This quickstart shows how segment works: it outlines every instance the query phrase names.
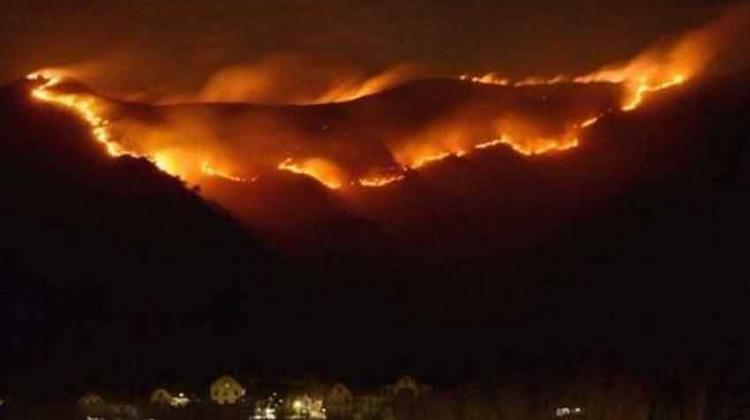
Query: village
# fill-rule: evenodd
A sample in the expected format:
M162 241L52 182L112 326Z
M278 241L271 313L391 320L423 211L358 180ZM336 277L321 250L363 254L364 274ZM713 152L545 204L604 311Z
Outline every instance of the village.
M488 420L508 418L562 418L581 419L588 418L583 399L562 396L533 401L517 391L505 390L490 396L486 387L476 384L447 387L438 387L421 382L411 375L404 375L383 386L351 387L341 382L304 379L278 381L273 384L266 384L252 378L243 379L227 374L221 374L201 392L180 385L160 386L149 393L134 397L124 398L92 391L46 412L54 412L55 418L86 420L160 420L183 419L250 420L314 419L353 420ZM49 414L40 414L30 411L25 413L27 418L49 418Z
M360 388L355 390L340 382L327 383L308 380L291 380L273 384L262 384L253 379L243 382L228 374L224 374L215 379L204 393L191 392L178 386L156 388L142 404L111 401L101 395L93 392L83 395L77 402L78 412L88 420L131 419L190 418L191 414L202 417L210 413L212 418L260 420L293 419L358 419L395 418L394 410L399 401L407 403L423 400L431 395L432 387L419 382L412 376L404 375L391 384L379 387Z

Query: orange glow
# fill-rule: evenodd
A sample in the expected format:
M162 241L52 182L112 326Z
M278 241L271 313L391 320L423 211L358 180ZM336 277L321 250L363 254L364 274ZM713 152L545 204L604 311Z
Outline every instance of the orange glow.
M314 103L330 103L345 102L353 100L378 93L394 86L410 78L414 70L408 66L397 66L386 70L379 74L361 81L357 80L347 83L339 84L317 99Z
M301 162L296 162L291 158L287 158L278 165L278 169L313 178L328 188L333 189L340 189L344 183L346 176L336 165L326 160L317 158L307 159Z
M357 70L341 64L311 61L310 57L299 57L292 55L283 54L269 57L258 62L231 66L222 69L212 75L196 96L177 96L165 99L161 103L196 102L240 102L306 105L345 102L380 92L412 78L416 72L413 66L405 65L394 66L374 75L368 76Z

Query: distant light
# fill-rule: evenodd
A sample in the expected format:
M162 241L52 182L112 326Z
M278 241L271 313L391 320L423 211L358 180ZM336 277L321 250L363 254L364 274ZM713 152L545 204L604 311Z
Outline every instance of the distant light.
M568 408L570 407L560 407L556 408L555 413L556 417L563 417L573 415L578 415L582 413L583 413L583 409L580 407Z

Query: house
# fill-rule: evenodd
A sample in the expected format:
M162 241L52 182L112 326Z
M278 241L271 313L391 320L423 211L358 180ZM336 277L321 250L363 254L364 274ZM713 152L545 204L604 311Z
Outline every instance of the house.
M149 400L151 404L160 405L171 405L172 400L173 396L169 391L163 388L159 388L152 392L151 396L150 396Z
M354 398L352 393L346 386L341 383L335 383L326 394L324 399L324 403L328 417L331 418L346 418L351 416L353 411L353 402Z
M220 405L232 404L236 404L245 396L246 392L245 388L235 379L228 375L221 376L212 383L210 387L210 396L211 400Z

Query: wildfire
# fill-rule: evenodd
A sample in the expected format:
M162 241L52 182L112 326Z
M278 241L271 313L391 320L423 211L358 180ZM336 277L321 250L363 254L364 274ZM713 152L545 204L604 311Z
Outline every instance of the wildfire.
M475 76L461 75L458 79L477 83L499 85L517 87L547 85L566 83L589 84L587 83L605 82L614 83L623 85L625 93L623 103L620 109L625 112L633 111L641 105L648 94L684 84L689 79L683 74L678 73L664 80L660 80L645 76L639 76L635 79L630 79L625 70L617 71L607 70L589 75L572 78L561 75L556 76L550 79L536 78L530 78L514 82L510 82L508 78L502 78L495 73L491 73L481 76ZM582 122L578 126L585 127L595 124L600 117L596 117Z
M276 169L313 178L329 189L336 190L348 185L366 188L378 188L405 180L407 170L417 170L452 157L460 157L492 148L506 146L523 156L537 156L578 147L582 131L597 124L606 114L602 113L595 116L566 122L566 130L520 115L498 115L489 133L471 130L461 118L435 124L391 150L395 161L400 167L399 171L353 178L342 167L340 162L323 157L301 158L291 155L277 164ZM612 83L622 86L621 112L630 112L639 108L651 94L684 84L700 72L709 59L707 33L698 31L683 38L668 49L652 49L621 65L607 67L586 75L575 77L561 75L550 78L530 78L513 80L495 72L477 76L465 75L459 79L471 82L518 88L565 83L573 84ZM88 124L95 139L104 146L108 154L114 157L125 155L147 158L161 170L174 176L212 176L239 183L252 183L257 178L247 179L227 171L226 167L238 167L239 163L217 167L207 156L212 149L198 148L192 145L158 147L146 146L144 154L126 148L115 140L109 120L104 117L107 103L88 93L70 93L58 88L65 80L61 73L44 71L32 74L27 77L40 83L31 93L34 98L72 110ZM316 98L299 96L299 102L315 103L347 101L380 91L404 79L407 72L402 68L367 79L356 79L356 83L344 83ZM238 85L237 80L255 80L251 87L261 89L244 94L260 95L267 89L264 69L228 69L215 78L205 91L225 100L225 92L234 93ZM208 132L194 136L212 135Z
M386 186L403 180L406 176L403 174L392 174L394 175L377 176L373 176L361 178L357 180L357 184L363 187L370 188L377 188Z
M55 104L71 110L77 114L90 126L93 137L100 143L104 145L108 154L114 157L125 155L140 156L134 153L124 150L120 145L113 141L109 128L109 121L98 114L95 101L90 97L82 97L78 95L55 92L54 88L64 81L63 76L59 74L49 71L43 71L30 74L26 77L30 80L41 83L38 87L34 88L31 93L32 97L42 101Z
M316 158L305 160L299 163L295 162L292 158L287 158L278 165L278 169L313 178L325 186L331 189L340 189L344 183L345 175L337 166L327 160Z
M624 112L632 112L641 106L649 94L684 84L689 80L686 74L672 69L675 65L671 62L664 64L658 62L652 62L652 54L644 54L624 66L606 69L594 73L589 75L572 78L560 75L550 79L536 78L530 78L514 82L500 76L496 73L490 73L483 76L460 76L460 80L467 80L473 82L518 87L567 83L584 84L602 82L621 84L623 88L623 100L620 110ZM583 120L573 125L575 130L564 138L559 139L551 138L537 138L530 141L518 141L506 135L474 146L475 151L494 147L505 144L520 154L528 156L544 154L553 151L567 150L579 146L578 131L597 124L604 115L600 114L594 117Z
M418 169L431 164L448 158L452 156L457 156L459 155L449 152L441 152L436 154L428 155L423 156L416 159L408 166L412 169Z
M508 143L508 141L501 138L500 139L496 139L480 143L474 146L476 150L482 150L496 147Z
M105 108L93 95L63 92L55 88L65 81L63 76L52 72L41 72L28 75L29 80L37 81L41 84L32 90L32 96L37 99L62 106L75 112L88 124L95 140L104 145L108 154L114 157L125 155L147 158L161 170L175 176L201 175L216 177L239 183L253 183L257 178L246 179L233 174L212 164L199 153L186 154L186 150L172 150L160 149L144 155L128 149L114 141L109 121L101 115ZM451 157L462 157L469 153L505 145L524 156L534 156L578 147L580 131L597 123L603 114L573 124L569 132L558 138L548 136L535 132L534 126L524 127L521 121L509 121L499 125L500 134L495 138L483 142L475 143L463 133L452 133L437 129L435 140L447 136L444 146L438 146L432 141L416 148L415 152L397 156L402 168L416 170ZM402 181L406 176L404 172L365 176L348 182L348 175L334 163L322 158L311 158L299 160L289 157L279 163L276 169L311 177L330 189L339 189L348 184L365 188L378 188ZM652 83L653 78L643 77L636 83L630 81L623 72L607 70L598 73L573 79L571 83L590 83L604 81L616 81L629 87L632 91L622 107L622 111L632 111L642 104L648 94L684 83L688 79L681 73L659 83ZM513 83L493 73L480 77L461 77L472 82L519 86L560 83L568 79L561 77L548 80L538 79L528 79Z
M655 92L667 89L671 87L680 85L685 82L685 77L682 75L676 75L673 79L656 85L651 85L647 80L643 79L640 81L634 91L632 99L622 107L622 110L626 112L632 111L638 108L643 101L645 96L649 93Z
M510 147L517 153L527 156L542 155L554 151L562 151L571 149L577 147L579 143L578 138L562 139L563 140L541 138L533 141L524 143L516 142L505 136L500 138L491 140L475 145L475 150L481 150L493 148L502 145L506 145Z
M128 156L147 159L163 172L175 176L188 174L189 172L186 168L187 163L168 151L157 151L151 154L145 155L126 149L113 140L113 136L110 129L110 122L100 115L100 107L93 96L70 93L63 93L55 89L66 80L62 75L53 71L43 71L29 74L26 79L40 83L40 85L31 90L32 98L61 106L70 110L81 117L88 125L95 140L103 145L108 154L113 157ZM253 182L255 178L249 180L229 174L212 166L206 161L201 164L200 170L204 175L218 177L236 182L246 183Z
M239 183L251 183L257 181L257 177L247 179L233 175L224 171L218 169L213 167L209 162L205 161L201 165L201 169L202 173L208 176L212 176Z
M511 80L497 73L492 72L483 75L477 76L464 75L460 76L460 80L469 81L476 83L489 84L504 86L507 86L511 84Z
M618 105L604 112L593 111L610 103L593 104L590 113L571 116L570 112L579 112L577 106L550 116L548 107L520 107L500 106L497 110L471 101L419 126L418 130L400 130L400 126L374 130L371 137L387 150L391 166L386 169L361 168L359 164L375 160L341 161L328 155L332 150L344 159L358 159L361 153L356 144L340 144L346 137L297 129L297 120L286 126L287 109L279 106L270 113L260 104L247 123L243 118L222 118L200 112L181 114L184 110L158 109L153 113L166 116L157 124L118 120L113 124L107 119L120 107L93 94L66 90L64 73L56 70L33 73L27 77L36 82L31 93L33 98L71 110L88 125L94 138L113 157L125 155L148 159L164 172L199 182L210 176L240 183L254 182L256 178L241 178L235 171L246 175L245 165L279 170L310 177L330 189L384 187L404 180L412 169L417 171L447 159L498 147L506 147L524 156L537 156L577 148L585 130L595 126L610 112L633 112L648 101L649 96L687 83L715 64L735 51L745 37L750 7L734 10L720 19L670 42L662 42L628 61L577 76L534 77L514 79L495 72L478 75L463 75L458 78L468 82L503 86L512 99L511 88L526 89L542 85L608 83L622 88ZM213 75L197 96L176 102L244 102L307 105L344 102L375 93L415 78L414 69L396 66L372 77L340 66L309 66L309 61L281 56L254 64L228 67ZM356 133L361 127L348 128L347 124L354 121L343 111L341 127ZM118 136L124 126L134 141L124 141ZM243 141L247 129L253 130L254 142ZM353 176L349 168L365 169L364 175ZM388 114L376 109L374 123ZM324 107L319 107L308 115L323 115ZM247 147L262 147L263 153L259 153ZM304 150L304 156L291 152Z

